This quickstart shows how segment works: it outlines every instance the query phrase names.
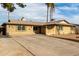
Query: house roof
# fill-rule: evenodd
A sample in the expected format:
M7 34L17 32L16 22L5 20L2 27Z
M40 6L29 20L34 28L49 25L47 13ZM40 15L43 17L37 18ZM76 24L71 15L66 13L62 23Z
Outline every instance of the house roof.
M74 24L75 26L79 26L79 24Z
M9 22L3 23L6 24L14 24L14 25L18 24L19 26L19 24L26 25L40 25L38 26L43 25L46 23L44 22L31 22L18 20L12 20Z
M10 21L3 24L12 24L17 25L15 24L21 25L19 24L26 25L34 25L38 26L49 25L63 25L72 26L74 25L65 20L61 20L48 22L31 22L18 20L10 20ZM62 24L59 22L64 21L68 24Z
M74 26L74 25L65 20L56 20L58 21L53 21L46 23L49 25L55 24L56 25L65 25L70 26ZM59 23L63 21L67 23L68 24L61 23Z
M3 26L0 26L0 28L3 28Z

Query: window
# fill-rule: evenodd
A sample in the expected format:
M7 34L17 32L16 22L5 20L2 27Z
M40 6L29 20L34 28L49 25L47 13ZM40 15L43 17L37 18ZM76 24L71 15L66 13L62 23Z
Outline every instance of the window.
M25 30L25 26L22 26L22 30Z
M63 26L62 25L58 25L60 26L57 26L58 31L59 30L63 30Z
M50 25L46 27L49 29L51 29L55 26Z
M37 27L33 27L34 30L37 30L39 28Z
M21 26L19 24L18 26L18 30L21 30Z
M18 25L18 30L25 30L25 26L23 25Z
M74 27L71 27L71 30L75 30Z

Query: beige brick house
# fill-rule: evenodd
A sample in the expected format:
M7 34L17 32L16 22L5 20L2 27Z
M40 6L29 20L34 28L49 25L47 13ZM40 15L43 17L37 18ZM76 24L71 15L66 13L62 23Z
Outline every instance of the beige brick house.
M7 22L2 24L2 25L4 28L3 34L4 33L6 35L14 36L21 35L31 35L38 34L51 35L62 35L71 34L75 34L75 26L70 23L69 22L65 20L61 20L48 22L29 22L20 20L12 21L14 20L10 20Z

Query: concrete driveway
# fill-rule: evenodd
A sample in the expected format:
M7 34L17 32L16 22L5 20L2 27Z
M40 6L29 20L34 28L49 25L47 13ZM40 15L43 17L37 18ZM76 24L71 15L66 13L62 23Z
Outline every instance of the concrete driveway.
M50 37L43 35L31 35L29 36L24 36L18 37L8 38L4 38L0 39L0 45L1 43L0 48L1 46L0 51L0 55L24 55L39 56L61 56L66 55L64 56L68 56L72 55L70 56L75 55L73 56L78 55L79 57L79 43L77 42L70 41L62 39L61 39Z
M21 56L30 55L28 56L32 55L25 49L23 47L13 40L8 38L0 38L0 56Z

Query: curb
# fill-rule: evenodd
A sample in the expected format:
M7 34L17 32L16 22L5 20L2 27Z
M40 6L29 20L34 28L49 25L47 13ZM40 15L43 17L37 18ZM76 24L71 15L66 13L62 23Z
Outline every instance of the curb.
M79 40L68 38L61 37L53 36L49 36L51 37L63 39L71 41L79 42Z

